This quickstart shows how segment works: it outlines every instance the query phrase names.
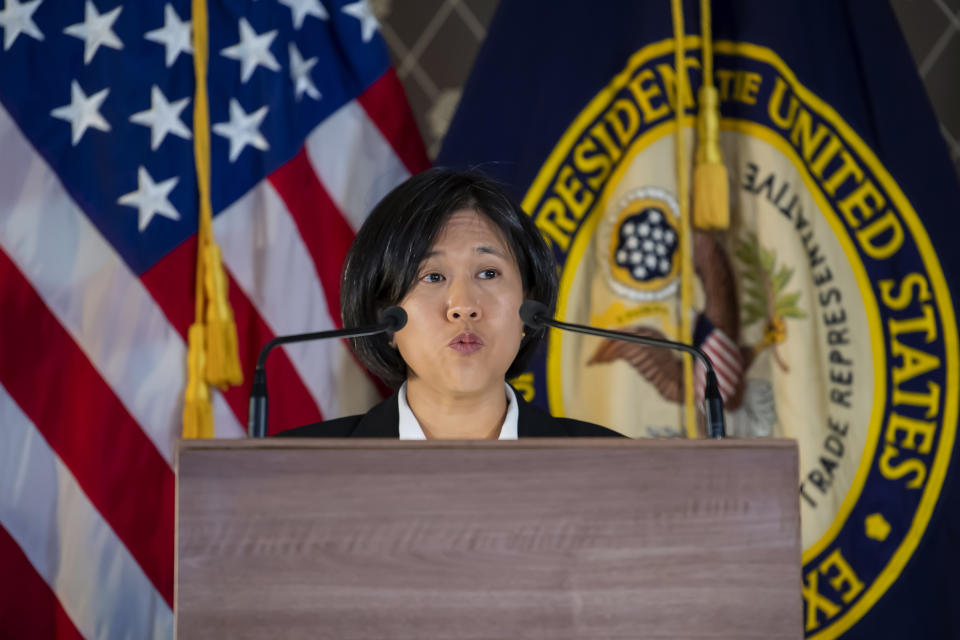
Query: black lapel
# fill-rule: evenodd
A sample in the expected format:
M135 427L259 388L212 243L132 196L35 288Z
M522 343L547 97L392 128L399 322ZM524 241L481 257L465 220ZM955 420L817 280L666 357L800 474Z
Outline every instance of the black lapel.
M570 434L561 421L556 420L548 413L524 400L521 393L514 390L518 405L518 438L541 437L570 437Z
M349 436L351 437L386 438L399 438L399 423L398 396L396 391L393 395L375 406L363 416Z

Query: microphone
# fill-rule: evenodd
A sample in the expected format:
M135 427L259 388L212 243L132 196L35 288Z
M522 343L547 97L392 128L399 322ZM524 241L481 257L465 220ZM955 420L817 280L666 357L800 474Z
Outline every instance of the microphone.
M563 322L553 319L546 306L536 300L526 299L520 307L519 314L525 325L535 329L548 327L650 346L683 351L699 358L706 370L706 382L704 394L705 410L708 434L712 438L721 439L725 437L725 425L722 398L719 391L715 370L708 356L698 348L679 342L640 336L625 332L600 329L588 326Z
M248 429L249 438L266 438L268 405L265 370L267 356L274 347L283 344L333 338L347 338L367 336L388 332L396 332L403 328L407 321L407 313L399 306L392 306L383 310L379 315L379 324L350 329L344 329L280 336L274 338L265 345L259 354L254 372L249 404Z

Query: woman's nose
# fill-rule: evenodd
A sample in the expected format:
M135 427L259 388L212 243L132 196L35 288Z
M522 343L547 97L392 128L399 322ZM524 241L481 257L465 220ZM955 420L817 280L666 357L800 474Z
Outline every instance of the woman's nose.
M465 319L478 320L481 316L481 307L477 298L476 293L469 284L455 281L450 287L447 308L447 316L448 320L458 320Z

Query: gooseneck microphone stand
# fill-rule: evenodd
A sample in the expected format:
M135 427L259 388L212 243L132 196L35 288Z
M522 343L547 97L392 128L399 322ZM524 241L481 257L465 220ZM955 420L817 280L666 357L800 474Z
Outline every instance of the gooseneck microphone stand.
M249 404L248 435L252 438L262 438L267 436L268 402L265 371L266 359L272 349L279 345L300 342L336 338L348 338L374 335L382 333L399 331L406 324L407 314L401 307L393 306L381 311L379 324L363 327L297 334L275 337L266 344L259 354L254 372Z
M640 336L625 332L600 329L588 326L563 322L552 318L546 306L536 300L527 300L520 306L520 316L525 324L534 329L548 327L654 347L667 348L692 354L704 364L706 371L706 381L704 395L706 423L709 437L719 439L725 438L725 424L722 398L719 391L715 370L708 356L698 348L679 342Z

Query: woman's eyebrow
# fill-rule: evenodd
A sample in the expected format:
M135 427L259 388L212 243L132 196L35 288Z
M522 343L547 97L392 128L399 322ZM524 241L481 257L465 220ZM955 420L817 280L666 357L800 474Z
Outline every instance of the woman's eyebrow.
M501 249L495 246L491 245L480 245L475 248L475 252L479 254L491 254L497 256L501 258L506 259L506 257Z
M473 249L476 254L491 254L506 259L506 256L501 249L493 245L479 245ZM426 260L438 256L442 256L446 254L446 251L433 249L425 253L422 260Z

